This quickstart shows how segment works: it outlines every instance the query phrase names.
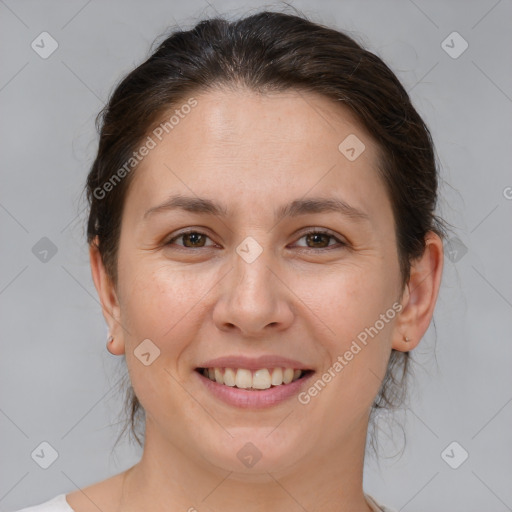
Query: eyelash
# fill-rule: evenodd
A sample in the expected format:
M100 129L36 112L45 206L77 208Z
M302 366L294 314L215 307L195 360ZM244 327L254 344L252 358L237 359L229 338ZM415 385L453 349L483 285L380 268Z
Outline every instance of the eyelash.
M340 248L347 247L349 244L341 240L336 236L329 231L321 230L314 230L303 233L299 240L309 235L324 235L328 237L337 241L340 247L328 246L324 248L320 248L300 247L300 249L310 251L320 251L331 250L334 248ZM189 234L196 234L204 236L211 238L203 232L196 230L188 230L177 235L167 241L164 245L169 246L173 245L173 242ZM182 246L178 246L182 250L191 250L204 249L211 246L200 247L194 248Z

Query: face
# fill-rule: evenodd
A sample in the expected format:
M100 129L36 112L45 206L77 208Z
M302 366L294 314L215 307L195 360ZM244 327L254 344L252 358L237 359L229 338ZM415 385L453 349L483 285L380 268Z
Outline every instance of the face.
M132 385L147 415L147 436L155 444L177 447L192 460L239 473L251 473L239 457L262 454L257 466L259 471L285 471L318 461L366 432L368 415L386 369L402 290L391 204L377 170L378 147L346 108L314 93L287 92L265 96L243 90L210 92L194 95L198 104L159 140L138 165L125 202L118 257L119 324L113 334L123 342ZM235 367L234 377L241 386L247 385L247 372L235 373L237 368L248 369L254 384L265 388L276 367L308 370L299 380L264 390L241 390L209 380L196 371L215 358L233 357L233 361L213 363L227 382L223 368ZM181 206L154 208L183 195ZM339 208L321 208L329 200ZM219 212L211 213L211 204L218 206ZM209 201L207 209L198 199Z

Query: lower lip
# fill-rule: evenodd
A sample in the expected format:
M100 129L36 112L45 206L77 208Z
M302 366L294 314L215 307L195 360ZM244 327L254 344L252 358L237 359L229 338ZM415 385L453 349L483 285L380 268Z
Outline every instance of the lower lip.
M315 372L311 372L293 382L269 388L265 390L258 390L254 391L227 386L216 382L203 375L198 371L194 371L210 392L220 400L230 405L240 408L251 408L258 409L270 407L280 403L299 393L301 389L305 386Z

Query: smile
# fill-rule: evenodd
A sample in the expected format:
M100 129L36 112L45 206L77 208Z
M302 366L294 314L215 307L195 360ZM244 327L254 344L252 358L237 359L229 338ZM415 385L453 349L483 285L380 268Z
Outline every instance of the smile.
M197 369L202 375L219 384L240 389L263 390L278 386L286 385L299 379L305 375L309 370L304 370L289 368L281 368L279 367L270 369L262 368L254 371L249 369L239 368L199 368Z
M245 409L259 409L272 407L292 398L303 390L315 372L311 370L277 367L271 369L263 368L252 370L244 368L214 367L205 368L200 366L194 372L205 387L206 392L215 399L236 408Z

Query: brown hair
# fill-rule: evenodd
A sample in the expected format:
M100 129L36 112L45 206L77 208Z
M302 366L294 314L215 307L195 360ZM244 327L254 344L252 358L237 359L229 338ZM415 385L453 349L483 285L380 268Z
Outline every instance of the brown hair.
M151 56L122 80L96 119L100 135L98 152L87 179L86 189L90 210L87 231L88 244L96 242L108 274L117 288L117 254L124 201L134 173L130 172L105 193L105 185L130 158L149 132L163 116L193 94L220 87L246 87L256 92L279 92L289 90L312 91L346 105L376 141L381 153L378 171L386 186L394 213L400 267L404 285L408 281L411 261L424 253L426 232L433 231L443 237L445 233L443 221L435 215L438 182L436 160L430 132L412 104L406 91L395 75L380 58L361 47L354 39L339 31L308 20L302 15L265 11L231 22L219 17L202 21L190 30L176 30L160 44ZM409 353L392 350L381 387L372 407L372 411L400 406L405 396ZM142 447L136 429L137 416L144 412L130 385L126 401L130 417L121 435L131 423L131 432Z

